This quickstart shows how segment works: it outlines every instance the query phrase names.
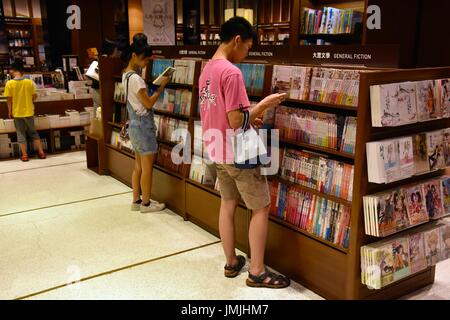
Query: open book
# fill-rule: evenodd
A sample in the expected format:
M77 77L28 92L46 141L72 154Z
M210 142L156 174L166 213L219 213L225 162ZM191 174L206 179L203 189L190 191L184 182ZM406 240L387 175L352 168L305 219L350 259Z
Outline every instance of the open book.
M162 80L164 77L168 77L170 78L176 70L175 68L171 67L167 67L164 72L159 75L153 82L153 84L157 86L161 85L162 81Z

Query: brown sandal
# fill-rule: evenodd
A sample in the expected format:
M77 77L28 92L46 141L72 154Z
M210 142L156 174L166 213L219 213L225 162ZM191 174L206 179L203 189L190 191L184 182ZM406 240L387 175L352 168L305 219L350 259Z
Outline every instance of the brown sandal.
M246 282L247 286L254 288L260 288L279 289L283 289L289 287L291 283L289 278L274 273L267 270L263 274L259 276L255 276L249 273L249 277ZM270 281L266 283L267 279L270 279Z
M238 264L235 266L230 266L226 265L224 269L225 271L224 270L225 277L230 278L236 278L240 273L242 269L245 265L246 264L246 260L245 257L241 256L239 256L237 257L238 261Z

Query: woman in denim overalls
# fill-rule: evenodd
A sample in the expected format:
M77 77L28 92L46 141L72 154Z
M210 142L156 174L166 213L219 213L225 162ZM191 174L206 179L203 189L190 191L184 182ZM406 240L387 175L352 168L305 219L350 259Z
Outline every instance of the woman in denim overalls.
M156 135L156 127L154 119L154 114L152 109L170 79L166 77L162 84L152 96L149 96L147 85L137 71L146 67L151 60L152 52L150 47L147 43L147 39L144 34L139 34L134 37L132 45L122 53L122 58L128 65L123 74L123 83L127 99L127 107L129 118L129 128L128 130L131 142L135 151L136 158L132 181L134 198L131 210L143 213L158 212L165 209L165 205L151 200L151 194L153 167L158 150Z

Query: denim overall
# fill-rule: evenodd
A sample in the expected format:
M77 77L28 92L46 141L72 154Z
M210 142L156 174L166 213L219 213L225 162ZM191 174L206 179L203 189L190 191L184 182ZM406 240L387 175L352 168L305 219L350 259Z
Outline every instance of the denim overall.
M147 115L143 116L137 115L133 108L128 99L127 100L127 109L129 117L129 126L128 131L131 142L135 151L140 155L153 155L158 153L158 145L156 135L156 127L154 118L154 114L153 110L149 110Z

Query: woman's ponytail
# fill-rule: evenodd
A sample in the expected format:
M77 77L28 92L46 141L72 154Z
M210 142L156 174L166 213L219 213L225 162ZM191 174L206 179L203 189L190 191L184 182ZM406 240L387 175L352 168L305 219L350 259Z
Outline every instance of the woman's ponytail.
M128 64L130 62L133 53L139 56L143 56L145 58L151 57L152 55L152 51L150 45L148 45L148 39L146 35L142 33L137 33L133 38L133 42L131 45L127 45L126 47L122 49L122 53L121 58L122 59L124 63Z

